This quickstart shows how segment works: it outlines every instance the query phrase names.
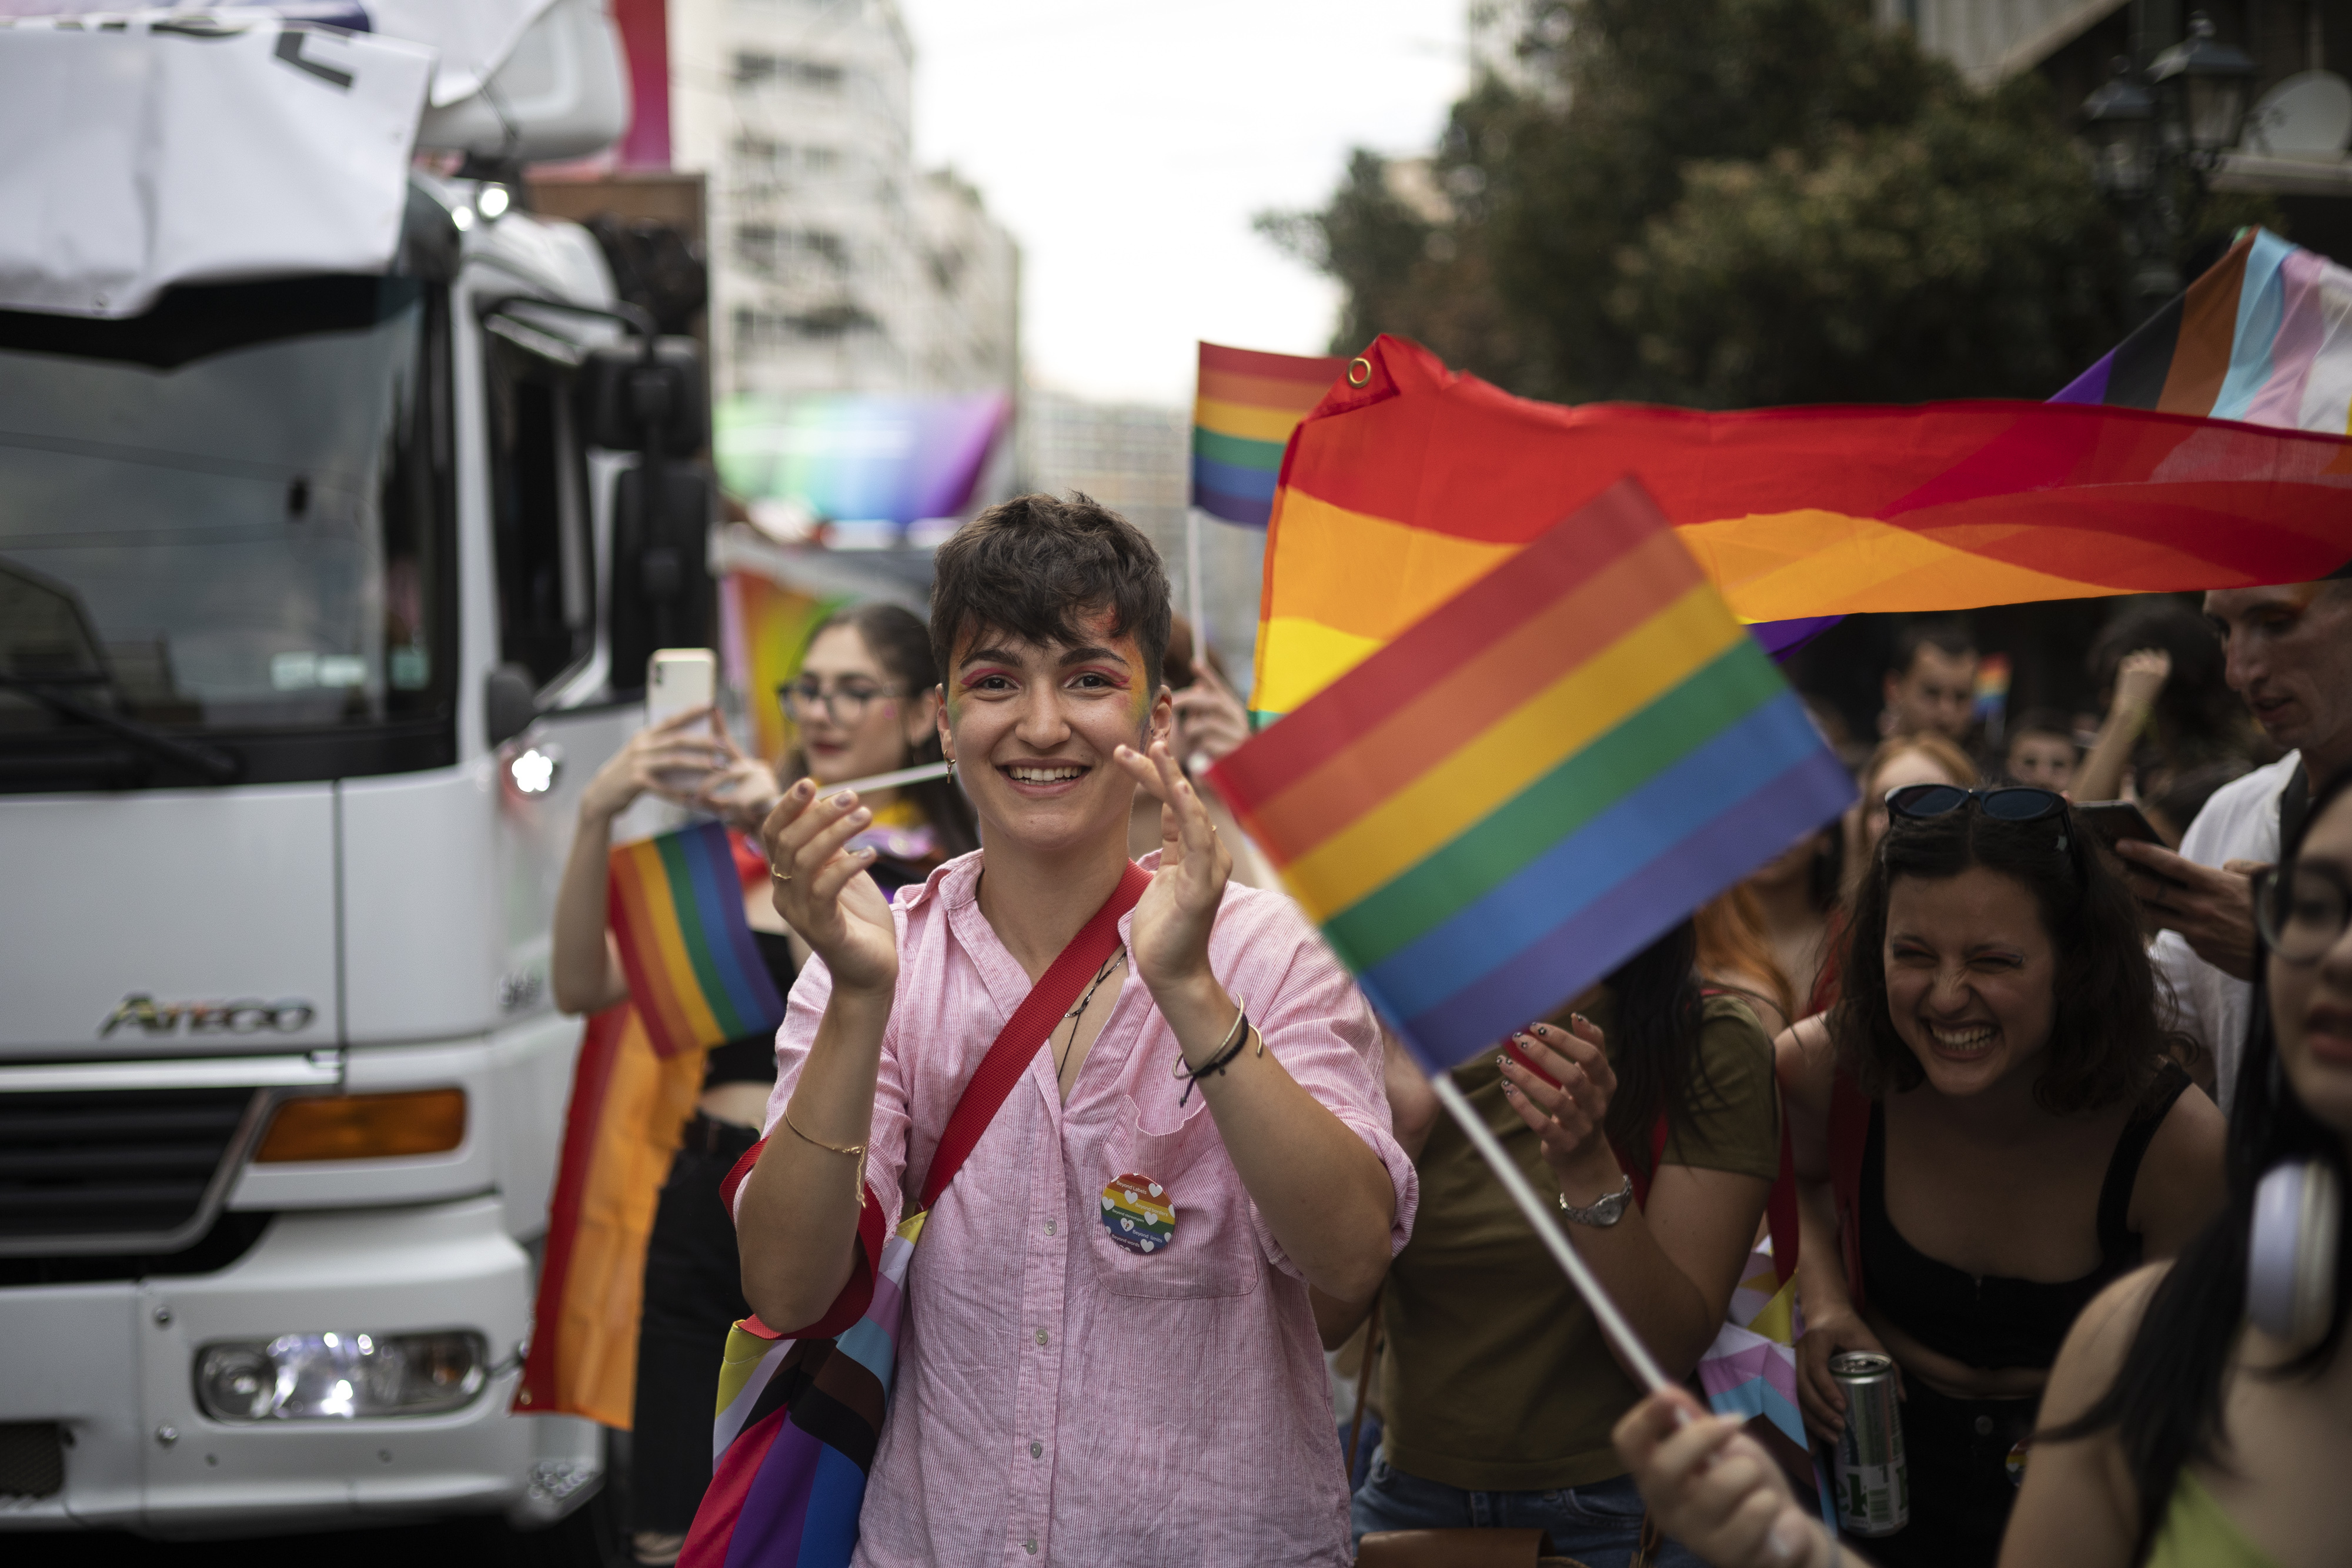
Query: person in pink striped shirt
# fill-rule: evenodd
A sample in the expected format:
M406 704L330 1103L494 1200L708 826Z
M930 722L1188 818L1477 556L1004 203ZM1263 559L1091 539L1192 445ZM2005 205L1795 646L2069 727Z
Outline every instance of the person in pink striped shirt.
M747 1300L772 1326L817 1321L852 1276L862 1155L867 1185L896 1223L965 1083L1015 1007L1125 873L1130 804L1139 787L1161 801L1162 841L1149 889L1118 926L1122 944L1049 1037L929 1219L910 1272L895 1388L862 1514L857 1564L1346 1564L1348 1501L1308 1288L1344 1301L1368 1301L1409 1232L1418 1190L1412 1165L1391 1134L1377 1024L1353 982L1286 897L1228 883L1231 856L1171 755L1172 700L1160 672L1170 622L1166 574L1146 538L1095 502L1031 495L983 512L939 550L931 630L945 675L941 737L980 820L983 845L887 904L847 844L867 816L854 798L796 786L764 824L779 911L813 948L782 1025L767 1145L736 1199Z

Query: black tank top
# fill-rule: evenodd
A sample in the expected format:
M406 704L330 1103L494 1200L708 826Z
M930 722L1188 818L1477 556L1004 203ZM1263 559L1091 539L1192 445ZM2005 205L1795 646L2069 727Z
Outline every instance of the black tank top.
M1927 1348L1976 1368L2049 1367L2075 1317L2101 1289L2141 1262L2143 1239L2126 1228L2129 1205L2141 1162L2152 1138L2190 1079L2177 1064L2168 1061L2142 1107L2119 1134L2103 1181L2095 1218L2101 1261L2091 1272L2067 1283L2048 1283L1999 1276L1976 1276L1917 1250L1893 1225L1885 1210L1883 1106L1871 1104L1859 1193L1860 1248L1868 1301Z
M772 1033L759 1033L729 1040L710 1049L706 1058L705 1089L734 1082L773 1083L777 1075L774 1055L775 1041ZM754 928L751 934L780 996L788 994L796 977L796 967L786 936Z

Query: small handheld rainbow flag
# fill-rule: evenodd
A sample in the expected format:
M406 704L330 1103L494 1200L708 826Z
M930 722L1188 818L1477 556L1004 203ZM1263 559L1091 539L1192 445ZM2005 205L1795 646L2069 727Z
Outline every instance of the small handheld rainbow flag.
M1317 404L1347 361L1342 358L1291 356L1231 348L1200 342L1192 470L1192 506L1226 520L1261 528L1266 526L1286 444L1300 419Z
M1457 1063L1574 995L1732 882L1847 805L1854 788L1767 654L1731 613L1640 484L1627 477L1473 582L1211 770L1217 788L1374 1001L1433 1071Z
M613 850L610 860L608 915L634 1001L656 1053L666 1057L775 1029L783 1017L784 1006L753 942L742 905L741 883L726 831L712 821Z

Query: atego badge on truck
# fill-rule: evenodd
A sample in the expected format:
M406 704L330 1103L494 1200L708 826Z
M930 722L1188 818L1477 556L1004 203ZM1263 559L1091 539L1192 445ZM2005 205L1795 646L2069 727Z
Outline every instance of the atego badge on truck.
M0 20L0 1531L105 1527L163 1536L236 1535L471 1513L504 1518L561 1552L608 1556L613 1435L582 1419L511 1415L580 1024L552 1013L546 980L551 910L578 788L637 724L649 648L707 637L707 403L691 344L653 340L584 230L521 210L520 162L590 153L625 129L629 107L615 34L598 0L403 0L397 20L422 37L388 37L362 0L320 26L251 10ZM422 172L418 149L467 155L456 175Z

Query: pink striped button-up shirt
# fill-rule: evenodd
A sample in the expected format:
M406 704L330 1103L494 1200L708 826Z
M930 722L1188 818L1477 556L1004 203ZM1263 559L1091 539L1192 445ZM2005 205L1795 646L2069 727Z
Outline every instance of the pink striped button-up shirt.
M1180 1107L1179 1043L1131 968L1065 1103L1045 1042L925 1225L909 1275L891 1406L866 1492L856 1563L865 1568L992 1564L1200 1568L1218 1564L1346 1564L1347 1502L1323 1361L1305 1285L1242 1186L1201 1092ZM896 902L901 969L881 1057L867 1178L898 1219L927 1168L954 1101L1031 983L976 906L980 853L952 861ZM1379 1155L1397 1192L1392 1249L1408 1237L1418 1192L1413 1168L1391 1134L1375 1022L1353 982L1286 897L1234 885L1228 890L1211 939L1211 967L1292 1076ZM1129 1173L1160 1182L1174 1207L1174 1238L1149 1256L1114 1245L1103 1221L1105 1186ZM779 1078L766 1120L773 1132L824 1010L830 978L820 961L803 968L778 1037Z

